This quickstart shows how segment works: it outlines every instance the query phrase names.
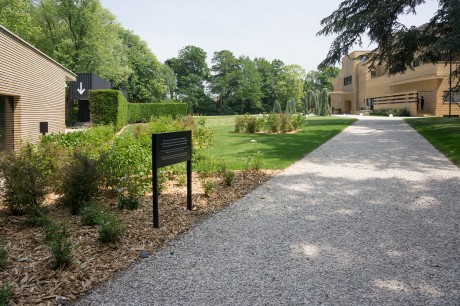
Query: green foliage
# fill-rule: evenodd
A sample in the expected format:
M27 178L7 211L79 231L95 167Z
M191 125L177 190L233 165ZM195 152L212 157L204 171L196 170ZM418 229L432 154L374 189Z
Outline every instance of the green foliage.
M62 182L62 189L64 194L63 201L64 205L70 208L72 214L77 214L83 205L91 201L98 191L102 174L101 171L101 160L98 158L91 158L84 152L77 152L74 153L72 161L64 170L64 176Z
M11 299L13 293L13 289L11 285L9 283L5 282L2 282L4 283L0 285L0 306L8 306Z
M41 204L45 195L46 180L45 173L45 165L36 151L31 145L23 148L20 153L11 153L0 162L0 172L4 180L3 186L0 190L3 194L5 204L11 213L15 215L25 214L29 209L38 208Z
M118 218L114 214L105 213L98 226L99 241L103 243L113 243L118 241L121 237L123 233L124 229Z
M306 121L304 116L300 114L295 114L291 116L292 124L294 130L298 130L302 129L305 125Z
M49 225L52 221L51 217L49 215L47 210L43 208L39 207L35 207L27 211L28 220L26 221L26 225L30 226L31 227L38 227L45 226Z
M128 103L128 113L129 123L147 122L150 121L152 117L156 117L169 116L176 118L187 114L187 107L188 107L186 103Z
M106 213L105 209L102 205L92 202L86 204L81 208L79 212L80 218L81 223L84 225L91 226L95 226L101 223Z
M274 133L279 133L277 132L281 131L281 115L276 113L271 113L273 114L269 114L267 118L267 123L268 131Z
M293 114L297 113L296 112L296 104L294 100L289 100L286 105L286 113Z
M273 111L271 112L276 113L282 113L282 111L280 103L276 100L275 101L273 107Z
M166 61L166 65L170 67L175 73L177 80L177 96L188 104L188 110L190 114L197 113L203 110L207 110L203 106L209 102L209 99L204 90L204 82L209 80L210 74L209 68L206 62L207 55L205 51L198 47L189 45L180 50L177 58L171 58Z
M318 100L318 102L316 110L316 114L320 116L325 116L330 114L328 97L329 93L327 89L325 88L324 88L319 92L317 92Z
M316 114L316 110L318 107L319 102L318 91L314 90L307 90L306 94L305 105L305 113L308 114L312 109Z
M205 178L200 182L202 182L202 186L204 190L205 194L205 196L209 197L210 196L214 193L215 193L217 186L217 182L213 179L209 178Z
M2 269L6 266L8 257L8 252L7 252L4 239L0 236L0 269Z
M235 175L234 171L230 170L225 170L227 171L223 172L224 181L226 186L232 186Z
M116 129L120 129L128 123L128 105L122 93L118 90L90 90L90 96L89 100L90 106L90 116L93 123L103 125L113 125Z
M139 199L132 196L127 196L119 195L118 200L118 208L120 209L124 209L133 210L138 209L139 205ZM161 193L161 189L163 188L159 188L159 193ZM158 184L161 186L162 186L160 183Z
M295 101L295 105L300 105L301 100L304 95L303 89L304 85L305 71L298 65L288 65L282 67L280 75L277 81L277 98L283 103L282 108L286 109L286 102L291 100Z
M332 80L337 77L340 70L340 68L332 66L326 66L328 67L323 67L318 70L309 71L306 76L304 84L304 91L308 91L310 90L315 91L319 90L320 91L325 88L329 91L333 90Z
M107 146L109 142L113 139L115 135L114 128L112 125L104 125L100 126L95 126L91 127L86 130L82 131L76 131L68 133L50 134L40 137L40 144L55 144L61 147L66 148L74 149L78 148L85 147L85 151L92 150L90 151L95 151L95 149ZM57 153L61 154L62 152Z
M54 268L64 267L69 265L72 258L71 254L72 248L72 243L70 233L67 227L63 224L56 223L52 222L46 227L44 239L49 249L53 256L54 260Z
M384 109L374 110L370 111L369 115L384 116L389 116L390 114L394 116L409 117L410 115L410 114L409 110L404 108L405 109Z

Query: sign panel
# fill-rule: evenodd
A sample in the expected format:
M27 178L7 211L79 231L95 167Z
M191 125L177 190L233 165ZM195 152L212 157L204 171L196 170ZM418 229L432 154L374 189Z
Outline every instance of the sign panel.
M155 228L159 228L159 220L158 197L159 193L158 182L158 168L182 162L187 162L187 210L193 210L192 199L192 131L181 131L179 132L152 134L152 167L153 207L153 224Z
M191 131L181 131L179 132L161 133L152 135L153 140L154 160L153 159L154 164L157 168L166 166L177 163L186 161L191 160L192 154L191 149L192 141L192 136Z

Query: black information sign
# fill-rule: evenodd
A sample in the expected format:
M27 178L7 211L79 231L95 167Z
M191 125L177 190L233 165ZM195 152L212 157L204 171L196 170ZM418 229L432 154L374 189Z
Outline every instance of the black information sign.
M182 131L178 132L152 134L152 168L153 199L153 219L154 227L159 228L158 197L158 168L182 162L187 162L187 209L192 211L192 169L191 165L192 149L192 135L191 131Z

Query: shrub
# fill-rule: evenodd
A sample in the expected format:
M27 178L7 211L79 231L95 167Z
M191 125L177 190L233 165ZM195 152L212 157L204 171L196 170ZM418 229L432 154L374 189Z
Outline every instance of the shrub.
M139 199L135 197L119 195L118 198L118 208L121 209L126 209L131 210L138 209L139 205ZM159 189L160 190L161 190L160 186Z
M46 210L42 208L38 207L37 208L33 208L28 211L27 214L29 218L26 222L26 224L32 227L46 226L50 224L52 221Z
M233 171L229 170L228 170L223 173L224 179L224 183L225 181L226 186L232 186L235 174Z
M235 119L235 130L234 128L235 133L239 133L245 131L246 129L245 124L246 126L246 123L245 116L236 116Z
M85 205L80 209L79 214L81 219L80 220L83 225L91 226L95 226L99 224L102 220L106 211L105 213L105 209L102 205L94 203L89 203Z
M298 130L305 126L305 118L303 115L299 114L295 114L291 116L292 121L292 125L294 129L294 130Z
M26 213L30 209L39 207L44 199L46 183L45 176L45 165L33 148L29 145L18 154L12 153L5 157L0 164L0 173L3 175L4 183L2 188L4 196L4 203L12 214L19 215Z
M256 119L257 118L248 116L247 119L247 127L246 132L249 133L256 133L258 131L257 128L257 124Z
M0 287L0 306L8 306L11 298L12 296L12 287L11 285L7 283L3 283Z
M385 116L387 116L391 114L394 116L410 116L410 114L409 110L404 108L405 109L386 109L374 110L370 112L370 115Z
M281 119L281 131L282 133L286 133L294 130L293 123L292 125L291 115L286 113L279 115Z
M111 243L115 242L119 240L123 232L123 228L120 222L116 216L111 214L106 213L98 225L99 241L103 243Z
M213 179L206 178L202 180L202 186L204 190L206 196L208 196L208 197L214 193L216 189L217 185L216 181Z
M65 225L57 223L52 222L46 227L45 232L45 236L44 238L47 245L53 256L54 260L54 268L64 267L69 265L71 261L72 241L71 243L70 233Z
M90 115L92 123L103 125L113 125L116 129L120 129L128 123L128 104L122 93L118 90L90 90L90 95L89 99L90 107Z
M278 133L281 129L281 119L280 115L276 114L269 114L267 118L267 122L268 130L273 133Z
M188 105L185 103L128 103L128 113L129 123L147 122L151 120L152 117L170 116L174 118L181 116L185 116L187 113L187 109Z
M72 214L77 214L84 204L90 202L93 197L97 194L99 187L101 176L101 163L100 159L96 159L90 158L85 152L75 152L73 159L64 172L64 177L62 183L62 189L64 194L63 201L64 204L71 209Z
M0 269L2 269L6 266L8 255L6 248L5 243L2 237L0 237Z

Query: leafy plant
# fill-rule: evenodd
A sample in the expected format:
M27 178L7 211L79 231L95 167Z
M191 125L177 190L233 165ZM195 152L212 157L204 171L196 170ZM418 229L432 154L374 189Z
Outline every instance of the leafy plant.
M0 287L0 306L8 306L12 296L12 286L8 283L4 282Z
M2 237L0 237L0 269L4 268L6 266L8 255L8 253L6 249L5 243Z
M235 175L235 173L234 172L230 170L226 170L223 174L225 184L227 185L225 186L232 186Z
M115 215L107 213L104 216L98 226L99 241L103 243L112 243L117 241L120 239L124 229L118 218Z
M263 162L262 159L262 154L261 152L257 150L257 141L255 140L251 140L251 144L253 147L252 152L253 150L253 153L247 157L243 159L243 169L246 170L258 170L262 169Z
M76 152L73 157L72 161L64 171L65 174L62 183L62 189L64 193L63 202L65 205L71 209L72 214L77 214L84 204L90 202L93 197L98 193L101 176L101 163L100 159L96 159L89 157L85 152Z
M63 224L52 222L46 227L45 232L45 241L54 258L54 268L64 267L69 265L71 261L72 241L71 243L70 233L67 227Z
M206 178L202 180L202 185L206 196L208 196L208 197L214 193L217 187L217 182L213 179Z
M99 224L103 218L105 213L106 213L105 209L102 205L95 203L88 203L81 208L79 212L80 218L81 223L84 225L91 226L95 226Z
M293 125L294 130L298 130L305 126L305 118L303 115L299 114L293 114L291 117L292 123L292 127Z
M30 209L39 207L44 199L46 183L45 176L45 165L31 145L26 146L20 153L11 153L2 160L0 164L0 173L3 175L4 183L2 188L4 196L4 203L13 215L20 215L25 213Z
M133 210L138 209L139 205L139 201L138 199L134 197L128 196L119 195L118 198L118 208L120 209L124 209Z
M52 222L47 210L43 208L39 207L35 207L30 209L27 213L28 217L28 219L26 222L26 224L33 227L46 226Z

